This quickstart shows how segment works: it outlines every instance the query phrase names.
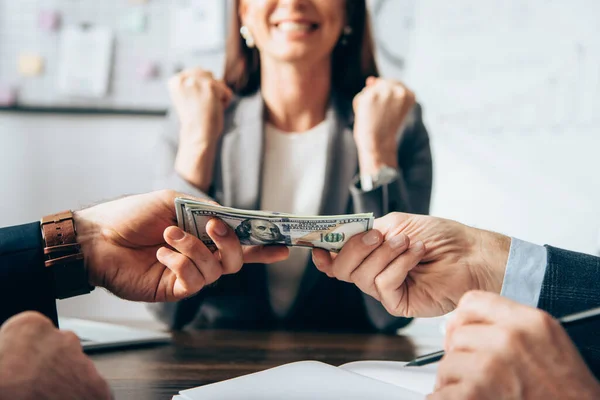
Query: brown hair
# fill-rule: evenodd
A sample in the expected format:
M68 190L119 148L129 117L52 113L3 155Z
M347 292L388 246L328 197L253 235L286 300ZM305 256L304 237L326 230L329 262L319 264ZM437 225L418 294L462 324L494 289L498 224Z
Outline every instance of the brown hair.
M346 20L352 31L345 39L346 43L342 44L340 40L332 52L332 87L338 92L351 100L364 87L367 76L379 76L374 54L374 46L366 4L366 0L346 0ZM260 61L258 49L247 47L244 40L240 35L241 21L239 14L240 0L235 0L232 12L232 19L229 25L229 33L227 42L224 78L225 83L236 93L240 95L246 95L256 92L260 86Z

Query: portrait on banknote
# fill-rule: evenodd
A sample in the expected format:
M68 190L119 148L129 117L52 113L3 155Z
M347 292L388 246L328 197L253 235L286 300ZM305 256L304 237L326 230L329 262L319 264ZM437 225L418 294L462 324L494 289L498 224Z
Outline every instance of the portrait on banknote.
M277 225L267 220L252 218L250 218L243 221L235 228L235 232L239 239L241 244L246 245L258 245L279 244L277 243L286 244L286 237L281 232Z
M240 240L242 245L265 245L282 244L288 246L319 248L334 252L340 251L343 246L352 236L372 229L374 218L372 213L344 215L316 216L301 216L261 210L249 210L237 209L178 197L175 202L178 223L181 228L201 239L204 244L212 251L216 251L217 247L205 228L211 219L218 218L229 226Z

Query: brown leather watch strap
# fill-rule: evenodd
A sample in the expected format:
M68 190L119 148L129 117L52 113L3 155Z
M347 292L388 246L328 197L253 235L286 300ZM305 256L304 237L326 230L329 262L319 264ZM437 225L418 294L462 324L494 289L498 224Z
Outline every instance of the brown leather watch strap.
M70 210L44 217L41 221L41 225L42 235L45 243L44 254L46 258L45 263L45 267L51 267L54 273L55 291L56 297L60 299L71 297L82 294L89 293L93 288L88 284L87 273L84 263L84 256L78 243L77 244L76 231L73 214Z
M44 239L46 244L46 248L51 248L66 244L77 244L73 213L70 211L65 211L42 218L41 225Z

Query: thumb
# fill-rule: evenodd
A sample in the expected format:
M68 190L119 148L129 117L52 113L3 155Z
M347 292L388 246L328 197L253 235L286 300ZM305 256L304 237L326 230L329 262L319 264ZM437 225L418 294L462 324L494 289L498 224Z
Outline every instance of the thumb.
M366 80L366 86L371 86L375 84L377 81L379 79L373 76L369 76Z
M256 263L265 264L269 264L287 259L289 255L289 250L286 246L280 245L268 245L264 246L243 246L243 258L244 264L251 264Z

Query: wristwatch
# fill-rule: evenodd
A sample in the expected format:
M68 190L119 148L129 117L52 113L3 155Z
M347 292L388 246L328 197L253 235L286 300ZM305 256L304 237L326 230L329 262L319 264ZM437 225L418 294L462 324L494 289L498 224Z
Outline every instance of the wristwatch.
M373 175L360 175L360 179L361 187L363 191L370 191L382 186L390 183L397 179L399 175L399 171L395 168L388 166L384 165Z
M44 243L45 266L52 269L54 278L55 294L55 298L62 299L89 293L95 288L89 284L87 271L84 262L84 256L76 239L76 230L72 211L65 211L60 213L55 214L44 217L40 220L42 236Z

